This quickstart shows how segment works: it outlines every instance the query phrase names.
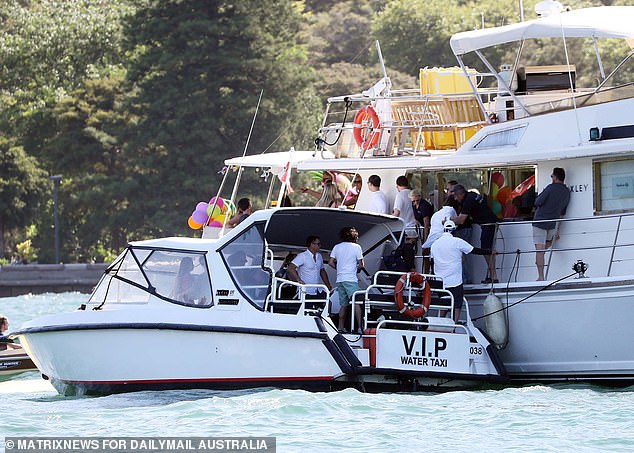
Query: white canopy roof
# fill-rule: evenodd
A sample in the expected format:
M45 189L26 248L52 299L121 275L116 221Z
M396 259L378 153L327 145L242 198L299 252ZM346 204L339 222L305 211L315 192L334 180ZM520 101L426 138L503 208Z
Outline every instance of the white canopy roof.
M291 162L291 167L295 168L299 162L302 162L310 159L314 159L316 155L316 151L298 151L292 150L285 152L265 153L232 158L225 160L225 165L231 166L254 167L285 167L288 162ZM333 157L331 154L327 157ZM318 152L316 156L320 156Z
M480 49L505 43L538 38L585 37L626 38L634 38L634 6L613 6L609 7L598 7L575 10L506 26L458 33L452 36L450 44L455 55L462 55Z

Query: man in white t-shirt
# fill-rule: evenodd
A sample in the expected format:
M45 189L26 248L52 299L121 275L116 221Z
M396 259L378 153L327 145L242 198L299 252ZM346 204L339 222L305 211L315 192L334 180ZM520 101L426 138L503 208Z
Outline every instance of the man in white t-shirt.
M453 317L454 321L458 321L464 298L464 292L462 276L462 255L472 253L482 255L491 254L491 250L485 250L473 247L472 245L460 238L454 237L452 233L456 230L456 226L454 222L450 220L446 220L444 224L444 232L431 246L431 256L433 260L435 275L442 277L444 288L450 292L453 296L454 302L454 312Z
M337 270L337 276L336 285L338 293L340 306L338 325L339 330L343 331L345 327L347 319L347 309L350 304L354 294L359 288L357 273L365 268L361 246L357 243L359 235L355 227L344 227L340 232L340 237L342 241L334 246L329 258L329 265ZM361 305L355 305L354 316L357 322L358 328L362 329Z
M398 192L395 199L393 215L402 219L405 225L405 236L401 245L403 259L409 271L415 271L415 260L417 239L416 222L411 201L409 196L410 192L409 183L406 176L402 175L397 178L396 183Z
M370 193L370 200L366 209L370 212L385 214L389 213L387 197L380 189L381 179L378 175L371 175L368 179L367 187Z
M398 192L395 199L393 215L400 218L404 221L406 230L410 231L415 230L416 222L412 206L412 203L409 197L410 190L409 187L409 182L405 176L402 175L397 178L396 183Z
M307 250L297 255L288 266L288 274L291 280L295 281L301 284L325 284L329 291L332 289L328 276L323 264L323 258L320 252L321 245L321 241L319 236L310 235L306 239ZM306 287L306 299L326 299L326 294L322 291L318 291L318 287Z

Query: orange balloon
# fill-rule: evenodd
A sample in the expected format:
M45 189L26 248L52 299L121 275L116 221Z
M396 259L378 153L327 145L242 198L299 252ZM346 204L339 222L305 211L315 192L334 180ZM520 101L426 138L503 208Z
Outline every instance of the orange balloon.
M198 223L194 221L194 219L190 216L188 219L188 226L193 229L196 230L197 230L203 227L203 225Z

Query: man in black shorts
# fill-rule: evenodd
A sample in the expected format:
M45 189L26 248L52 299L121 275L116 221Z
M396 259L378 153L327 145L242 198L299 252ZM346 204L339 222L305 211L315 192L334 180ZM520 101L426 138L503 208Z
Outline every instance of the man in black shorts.
M462 208L459 215L451 219L456 224L463 224L471 216L473 223L481 225L480 248L484 249L493 250L493 244L498 218L487 204L485 196L472 192L467 192L463 185L457 184L453 189L453 193L455 200L462 204ZM488 268L488 276L482 283L498 283L495 265L495 254L489 255L484 255Z

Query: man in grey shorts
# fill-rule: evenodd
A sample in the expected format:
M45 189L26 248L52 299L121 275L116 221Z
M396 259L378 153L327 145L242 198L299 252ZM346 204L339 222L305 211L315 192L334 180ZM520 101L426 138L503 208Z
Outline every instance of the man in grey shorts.
M538 281L544 281L545 251L547 248L551 247L554 239L559 239L559 229L558 222L554 221L550 222L544 222L544 220L555 220L564 216L570 199L570 192L568 188L564 183L565 177L565 172L563 168L555 167L551 175L552 181L537 197L534 204L536 208L535 214L533 219L542 221L533 224L533 235L536 252L536 263L538 274Z

